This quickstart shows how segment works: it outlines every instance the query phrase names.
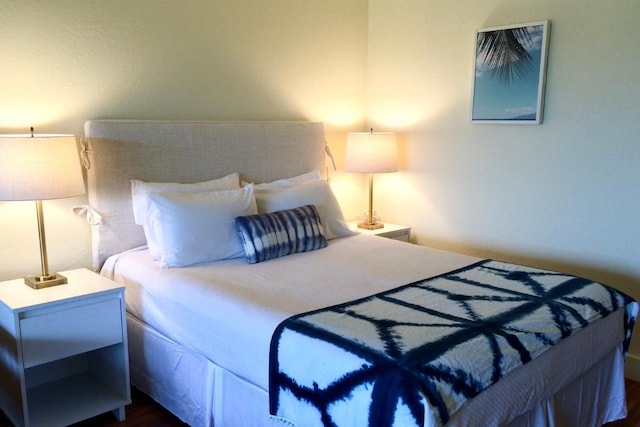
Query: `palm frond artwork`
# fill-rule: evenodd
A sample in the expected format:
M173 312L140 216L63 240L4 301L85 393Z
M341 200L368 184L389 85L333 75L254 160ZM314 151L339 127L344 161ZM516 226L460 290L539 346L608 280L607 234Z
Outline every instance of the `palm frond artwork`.
M482 63L486 69L505 84L509 84L522 77L527 70L531 68L532 57L525 46L532 44L532 38L529 27L515 28L479 33L478 38L478 55Z
M549 21L489 28L477 31L476 35L472 113L472 122L479 123L541 124L542 117Z

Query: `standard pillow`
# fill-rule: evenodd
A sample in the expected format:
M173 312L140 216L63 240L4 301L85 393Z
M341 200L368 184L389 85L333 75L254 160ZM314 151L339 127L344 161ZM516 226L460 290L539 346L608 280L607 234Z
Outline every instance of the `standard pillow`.
M243 246L236 231L234 221L236 217L257 214L252 185L241 189L194 193L149 193L146 214L146 221L158 240L161 266L165 268L182 267L207 262L244 256Z
M132 203L135 223L143 226L148 248L153 259L159 259L159 252L157 239L152 230L147 225L145 221L147 205L148 202L147 197L149 193L173 192L187 192L192 193L199 192L236 189L240 188L239 183L239 173L233 173L224 177L203 182L186 184L178 183L170 183L148 182L137 180L131 180Z
M326 247L327 243L319 217L318 212L313 205L306 205L301 207L262 214L237 217L235 221L236 229L243 244L245 255L249 263L257 263L275 258L289 255L295 253L310 251Z
M151 193L168 192L198 192L237 189L240 188L239 183L239 173L233 173L224 177L203 182L193 183L175 183L153 182L147 182L139 180L131 180L131 189L134 218L135 223L139 225L144 225L145 213L147 203L146 198L147 194Z
M266 183L254 184L255 189L278 189L284 187L289 187L293 185L301 183L317 181L322 179L319 170L315 170L300 175L285 179L281 179L273 181Z
M258 213L266 213L308 205L314 205L318 211L325 234L327 240L355 234L349 227L345 219L335 196L327 182L323 180L295 184L288 187L272 188L264 188L256 187L255 192Z

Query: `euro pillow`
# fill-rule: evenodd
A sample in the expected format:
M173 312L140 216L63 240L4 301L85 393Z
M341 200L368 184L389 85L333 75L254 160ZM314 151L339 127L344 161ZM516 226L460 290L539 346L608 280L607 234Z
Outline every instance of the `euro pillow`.
M288 255L295 253L311 251L323 248L328 244L321 225L318 212L313 205L306 205L301 207L262 214L237 217L235 221L236 230L243 244L245 256L248 262L253 264Z
M149 193L146 214L146 222L158 239L161 268L181 267L224 259L236 258L244 256L244 249L235 228L234 221L236 217L257 214L252 185L241 189L194 193Z
M190 192L190 193L221 190L239 189L239 173L233 173L224 177L203 182L185 184L181 183L171 183L149 182L138 180L131 180L131 185L132 203L135 223L143 226L148 248L151 255L154 259L159 259L159 252L157 239L153 232L147 225L145 221L147 205L148 202L147 197L150 193L173 192Z
M318 211L326 239L331 240L340 237L356 234L349 227L345 219L335 196L327 182L323 180L314 181L295 184L288 187L271 188L257 187L255 191L256 202L259 213L266 213L308 205L314 205Z
M254 184L255 189L277 189L285 187L289 187L293 185L302 183L318 181L322 179L319 170L315 170L310 172L309 172L289 178L277 180L265 183Z

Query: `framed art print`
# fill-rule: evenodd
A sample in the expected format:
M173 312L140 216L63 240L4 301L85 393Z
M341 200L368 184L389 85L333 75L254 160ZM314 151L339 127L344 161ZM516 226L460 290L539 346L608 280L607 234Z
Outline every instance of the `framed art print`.
M547 53L550 25L550 21L543 21L481 29L476 32L471 117L472 123L515 124L541 124L543 116Z

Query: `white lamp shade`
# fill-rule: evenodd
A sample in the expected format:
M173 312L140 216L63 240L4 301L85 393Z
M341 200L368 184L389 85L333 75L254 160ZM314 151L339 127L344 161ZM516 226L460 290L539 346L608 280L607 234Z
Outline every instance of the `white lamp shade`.
M79 159L75 136L68 135L0 135L0 200L10 201L31 200L44 200L71 197L86 193Z
M345 171L349 172L370 173L375 173L396 172L398 169L396 135L392 132L353 132L348 134L345 159Z

